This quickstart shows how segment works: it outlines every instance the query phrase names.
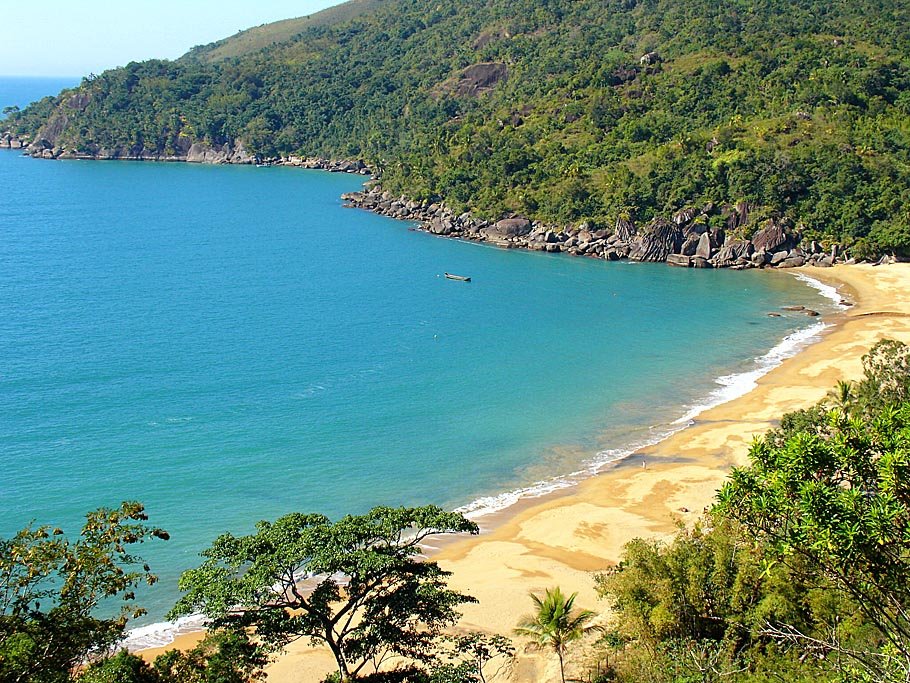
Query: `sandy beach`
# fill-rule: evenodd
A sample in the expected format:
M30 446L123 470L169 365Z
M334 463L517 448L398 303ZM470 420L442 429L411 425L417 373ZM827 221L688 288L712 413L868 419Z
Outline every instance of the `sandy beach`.
M617 562L625 543L636 537L663 538L670 537L679 521L692 522L713 502L715 492L732 466L746 464L749 442L776 424L783 413L813 405L840 379L857 379L862 373L861 357L878 339L893 338L910 344L910 263L885 266L840 266L828 269L804 268L800 272L838 288L843 297L856 305L826 320L834 325L820 339L757 381L757 386L748 394L699 414L693 425L571 489L521 503L500 514L479 520L485 531L479 536L446 544L435 558L453 574L450 585L478 597L480 603L466 607L460 627L508 634L531 604L527 594L559 585L565 592L579 592L577 604L604 613L608 607L595 596L593 574ZM267 670L271 683L316 682L334 669L330 653L297 643ZM519 654L509 681L558 680L555 658L524 650L522 642L516 642ZM178 647L193 642L180 638Z

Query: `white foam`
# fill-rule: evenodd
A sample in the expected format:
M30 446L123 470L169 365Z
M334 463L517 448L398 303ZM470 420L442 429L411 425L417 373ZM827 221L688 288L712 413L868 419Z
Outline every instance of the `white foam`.
M173 642L178 636L187 633L200 631L204 629L207 620L201 615L190 615L179 619L173 622L162 622L136 628L129 630L120 645L132 652L145 649L166 646Z
M821 295L833 301L840 310L848 308L842 304L843 298L835 286L826 284L803 273L795 273L796 278L813 288L819 291Z

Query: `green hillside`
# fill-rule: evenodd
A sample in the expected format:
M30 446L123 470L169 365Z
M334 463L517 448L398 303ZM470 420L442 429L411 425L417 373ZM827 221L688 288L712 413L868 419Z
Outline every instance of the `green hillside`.
M350 3L334 10L331 21L254 29L268 45L258 49L236 37L180 60L133 63L84 82L78 92L40 103L9 120L15 132L30 135L50 152L105 156L182 156L193 142L242 144L260 157L298 155L364 159L381 172L385 188L417 198L443 198L456 210L491 218L514 213L552 223L608 227L626 215L639 224L686 207L748 202L752 208L746 233L768 216L802 229L804 235L855 244L857 254L909 250L910 226L910 0L574 0L463 0L457 4L420 0L386 0L371 7ZM719 209L708 220L724 220Z
M332 25L350 20L379 6L382 0L350 0L340 5L333 6L308 16L288 19L255 27L239 32L235 35L210 44L193 48L183 59L200 59L205 61L214 62L241 56L290 40L308 28Z

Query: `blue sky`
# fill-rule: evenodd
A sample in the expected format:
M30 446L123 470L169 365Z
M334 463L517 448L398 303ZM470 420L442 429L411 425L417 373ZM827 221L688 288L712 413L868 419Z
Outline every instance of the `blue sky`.
M306 15L340 2L340 0L47 0L40 3L4 2L1 15L4 27L0 41L0 76L81 76L149 58L176 58L195 45L209 43L249 27L281 19Z

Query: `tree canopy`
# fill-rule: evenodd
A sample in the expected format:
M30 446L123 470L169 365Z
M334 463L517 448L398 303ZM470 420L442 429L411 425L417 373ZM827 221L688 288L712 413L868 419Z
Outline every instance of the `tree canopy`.
M77 664L82 664L90 653L104 653L121 639L128 618L145 613L134 602L133 589L142 583L155 584L156 578L130 547L153 538L168 539L167 532L148 525L143 505L126 501L117 509L102 508L89 513L78 537L69 539L62 530L45 526L28 526L10 539L0 539L0 680L26 683L52 683L69 681ZM119 609L110 617L98 616L97 611L103 606L110 610L119 601Z
M432 561L420 561L420 543L429 535L451 533L478 533L478 526L461 515L430 506L414 508L377 507L363 515L351 515L334 522L319 514L289 514L273 522L259 521L254 534L239 537L224 533L202 554L206 561L199 567L185 572L178 585L186 593L173 610L172 617L201 610L217 627L243 630L254 626L258 637L269 647L276 650L301 637L329 646L335 658L342 681L358 674L371 664L377 668L391 654L419 662L431 661L442 629L458 621L457 607L475 599L447 588L448 573Z

